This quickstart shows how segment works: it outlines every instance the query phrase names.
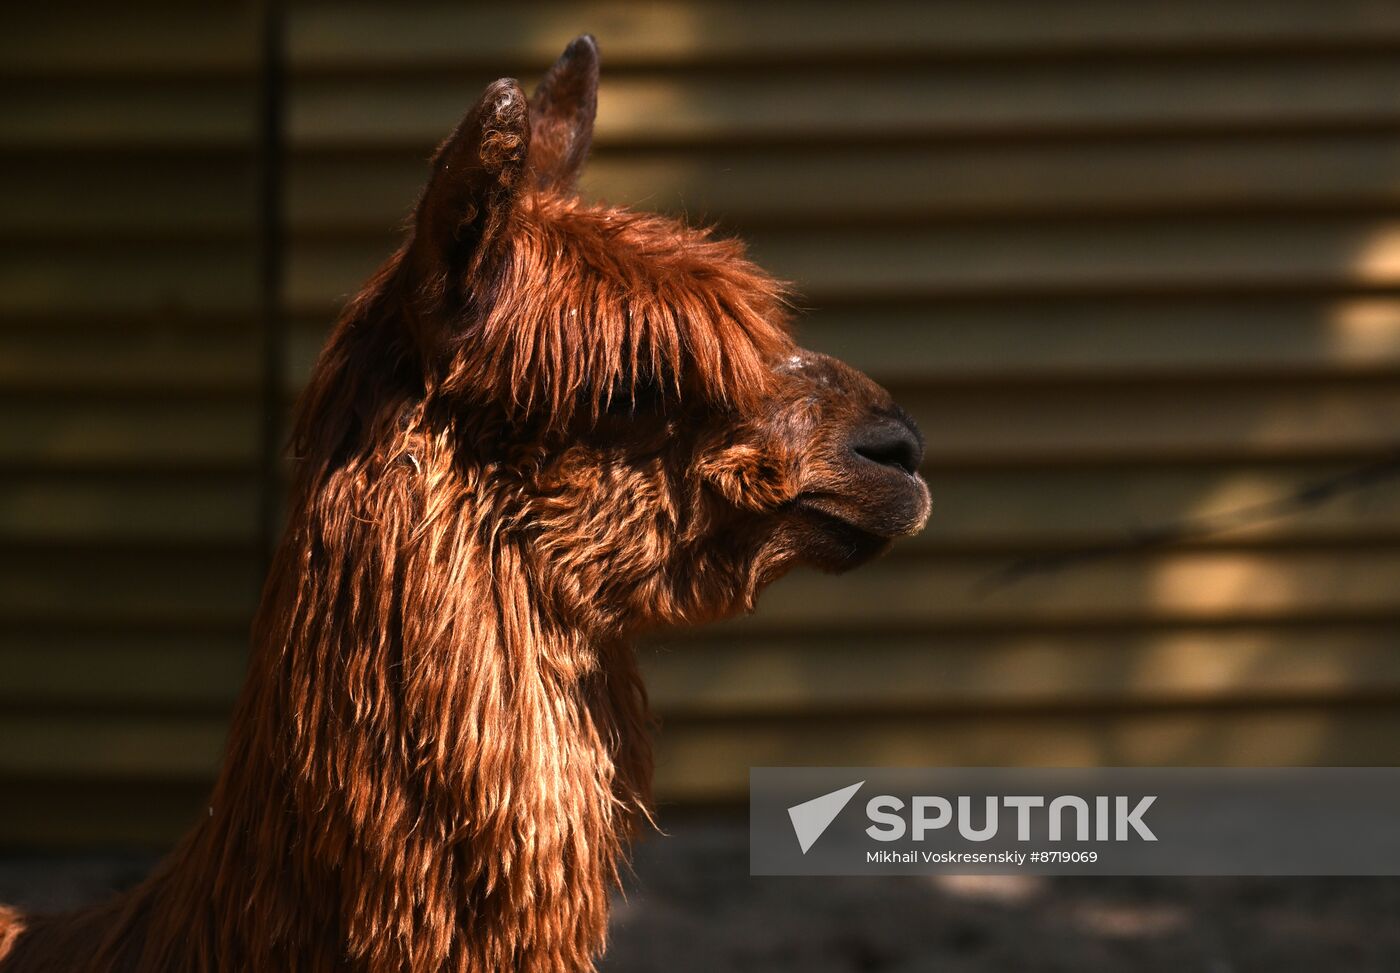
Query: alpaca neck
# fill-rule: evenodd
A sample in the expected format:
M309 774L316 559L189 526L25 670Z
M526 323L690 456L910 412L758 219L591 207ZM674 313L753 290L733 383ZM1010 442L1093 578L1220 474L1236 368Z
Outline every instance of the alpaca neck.
M127 919L144 925L141 969L586 970L604 943L608 897L635 813L645 813L650 766L646 704L631 649L617 642L593 640L557 621L534 588L524 547L482 527L486 514L469 504L437 506L421 493L417 467L396 463L370 481L347 470L304 497L273 568L257 621L250 673L233 723L226 759L208 814L130 906ZM371 484L358 497L342 481Z

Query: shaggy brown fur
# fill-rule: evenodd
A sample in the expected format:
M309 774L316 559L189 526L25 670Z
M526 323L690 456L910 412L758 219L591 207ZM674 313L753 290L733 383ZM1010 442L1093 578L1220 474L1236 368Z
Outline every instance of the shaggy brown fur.
M47 918L0 912L1 971L586 971L604 944L608 901L631 828L649 815L650 721L630 642L640 632L748 611L760 589L799 561L838 571L863 562L924 523L929 495L915 471L923 446L887 394L853 369L795 347L784 325L780 287L744 258L742 247L660 217L581 203L572 190L591 135L597 76L596 46L583 37L567 50L529 104L514 81L495 82L438 151L407 242L342 314L301 402L294 440L299 457L289 522L255 622L252 660L209 811L144 885L90 912Z

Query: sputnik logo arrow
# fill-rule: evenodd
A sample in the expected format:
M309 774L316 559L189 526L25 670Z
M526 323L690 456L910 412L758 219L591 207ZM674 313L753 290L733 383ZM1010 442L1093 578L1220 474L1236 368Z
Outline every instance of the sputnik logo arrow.
M804 855L830 825L866 781L861 781L788 808L788 813L801 849Z

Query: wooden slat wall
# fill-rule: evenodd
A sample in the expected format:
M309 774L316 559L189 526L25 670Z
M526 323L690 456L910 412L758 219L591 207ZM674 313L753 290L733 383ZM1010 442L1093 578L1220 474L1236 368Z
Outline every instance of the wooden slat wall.
M840 579L799 574L773 588L754 617L647 648L645 662L664 719L657 784L665 801L730 801L742 794L748 766L769 763L1396 763L1400 748L1400 482L1347 474L1396 452L1400 430L1400 6L1361 0L1188 0L1148 7L1101 0L980 0L760 3L523 0L512 5L295 4L290 13L287 303L293 386L301 382L336 307L386 253L423 177L425 156L489 79L508 73L531 83L571 36L598 34L606 67L588 194L721 223L803 293L803 340L865 368L896 390L927 432L935 514L928 532L876 566ZM29 798L0 802L0 843L164 839L207 782L242 665L243 632L256 590L257 451L253 146L256 25L238 7L109 15L32 14L0 41L12 107L1 120L0 284L0 618L0 788ZM1181 522L1229 529L1102 557L1088 552Z
M7 847L168 841L197 806L216 758L231 694L242 675L247 625L259 582L258 512L259 356L256 261L257 22L250 5L141 9L35 5L8 13L0 41L0 81L6 107L0 115L0 796L0 845Z

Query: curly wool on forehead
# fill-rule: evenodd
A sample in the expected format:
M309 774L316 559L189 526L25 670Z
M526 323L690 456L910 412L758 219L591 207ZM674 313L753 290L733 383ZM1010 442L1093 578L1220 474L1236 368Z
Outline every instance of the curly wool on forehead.
M793 352L782 285L747 258L743 244L663 217L541 194L518 208L488 292L476 293L477 321L462 335L458 375L497 390L499 400L514 415L562 427L584 408L594 420L616 399L635 400L644 389L660 392L678 403L698 395L711 404L745 410L754 408L765 393L775 363Z

